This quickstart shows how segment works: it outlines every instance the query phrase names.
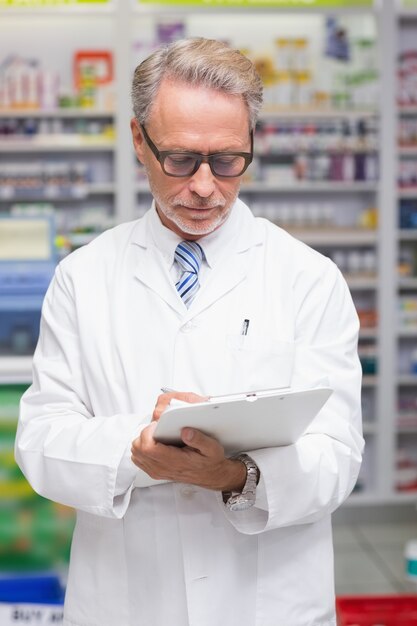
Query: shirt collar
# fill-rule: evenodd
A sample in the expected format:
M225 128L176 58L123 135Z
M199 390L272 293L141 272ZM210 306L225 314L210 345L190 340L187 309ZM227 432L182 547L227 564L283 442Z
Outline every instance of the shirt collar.
M231 243L238 233L239 209L236 202L233 206L231 211L226 221L216 230L198 240L198 242L203 249L206 261L209 267L213 268L222 256L230 249ZM183 239L178 235L167 227L162 223L156 210L155 201L153 201L149 214L149 219L150 235L152 243L158 248L171 268L174 261L174 255L176 247Z

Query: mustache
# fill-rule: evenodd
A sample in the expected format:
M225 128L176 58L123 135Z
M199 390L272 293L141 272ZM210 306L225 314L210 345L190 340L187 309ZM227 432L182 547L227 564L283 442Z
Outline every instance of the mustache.
M180 198L175 198L172 202L172 206L177 207L181 206L198 208L207 209L221 207L221 208L225 206L226 202L224 198L218 198L220 199L212 198L196 198L188 202Z

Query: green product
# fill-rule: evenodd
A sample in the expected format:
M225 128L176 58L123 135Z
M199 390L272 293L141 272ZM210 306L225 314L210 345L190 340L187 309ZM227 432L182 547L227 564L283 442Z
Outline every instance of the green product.
M14 444L20 398L27 388L27 385L0 385L0 571L22 571L50 569L68 562L74 519L73 511L67 507L56 504L37 495L25 479L14 458Z

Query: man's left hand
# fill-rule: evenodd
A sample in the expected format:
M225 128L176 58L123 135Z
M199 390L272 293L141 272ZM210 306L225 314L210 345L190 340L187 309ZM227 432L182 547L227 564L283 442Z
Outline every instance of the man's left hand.
M216 440L195 429L189 428L183 428L181 436L186 447L179 447L163 444L156 441L153 436L157 421L173 397L186 401L199 402L206 399L195 394L179 393L168 393L160 395L153 414L153 420L132 443L132 461L152 478L192 484L209 489L221 491L241 491L246 481L246 468L242 462L226 458L221 444Z

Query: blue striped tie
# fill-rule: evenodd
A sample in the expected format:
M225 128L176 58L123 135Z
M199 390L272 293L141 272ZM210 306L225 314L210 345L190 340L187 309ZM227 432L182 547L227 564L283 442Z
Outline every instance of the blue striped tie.
M200 245L196 242L187 241L183 241L177 245L175 252L175 259L179 264L183 272L180 278L176 284L176 288L183 301L188 309L200 286L198 278L198 273L203 259L204 253Z

